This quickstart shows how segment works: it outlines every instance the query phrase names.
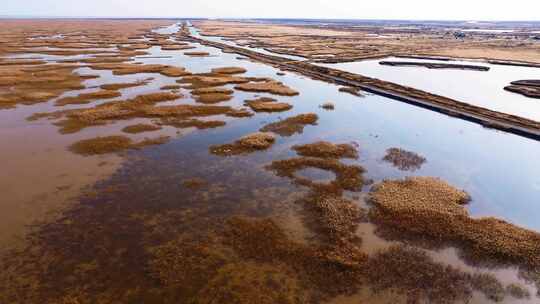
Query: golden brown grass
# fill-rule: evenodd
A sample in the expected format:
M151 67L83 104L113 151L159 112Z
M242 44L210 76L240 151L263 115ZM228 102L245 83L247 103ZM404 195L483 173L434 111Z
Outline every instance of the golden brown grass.
M79 90L84 88L83 81L89 78L72 73L76 66L66 66L62 64L45 65L48 68L42 68L38 66L28 68L24 68L20 66L14 66L7 68L0 68L0 86L1 90L0 97L0 108L12 108L19 104L23 104L28 105L46 101L58 97L65 92L72 90Z
M179 85L166 85L159 88L162 90L177 90L181 89L181 86Z
M258 112L281 112L290 110L293 106L287 103L281 102L276 102L274 99L270 100L266 98L259 98L261 99L249 100L245 100L245 105L249 106L253 111Z
M290 96L294 96L299 94L299 92L292 89L280 82L274 81L263 81L261 82L244 83L236 86L235 89L251 92L264 92L273 94L277 95Z
M308 187L319 192L340 193L344 190L355 191L360 190L363 184L362 174L365 170L361 167L356 165L347 165L331 158L326 159L309 157L298 157L289 159L274 161L269 165L266 168L275 172L278 176L290 178L296 184ZM333 172L336 176L335 180L328 183L323 183L315 182L307 178L297 175L296 172L308 168L315 168Z
M212 104L231 100L234 97L228 94L218 93L206 93L208 94L197 95L195 96L195 100L200 103L208 104Z
M222 86L228 84L232 84L245 83L250 81L249 79L242 77L214 74L199 75L186 76L176 82L183 84L188 84L187 89L196 89L214 87Z
M135 134L147 132L154 131L162 129L162 127L154 125L148 124L144 124L140 123L142 124L137 124L124 127L121 132L123 132L131 134Z
M174 44L168 44L166 45L162 45L161 48L163 50L169 51L170 50L181 50L192 49L196 47L190 45Z
M324 141L320 141L314 143L302 145L296 145L291 148L296 151L298 155L303 156L311 157L330 158L351 158L355 159L358 158L358 154L356 150L352 145L348 144L335 144L328 142Z
M165 117L160 119L160 124L174 127L179 128L191 128L193 127L199 129L205 129L216 128L221 127L226 125L225 121L213 120L209 120L189 119L174 117Z
M104 137L98 137L90 139L78 141L69 147L72 152L86 156L104 154L123 151L130 149L139 149L147 146L164 144L169 141L169 137L160 137L152 139L145 139L142 141L135 143L129 138L124 136L108 136Z
M260 131L265 132L273 132L282 136L291 136L297 133L302 134L303 130L306 125L316 125L318 119L317 115L313 113L307 114L302 114L285 119L277 122L271 123L263 127Z
M227 88L219 87L208 87L204 88L201 88L192 90L191 93L191 94L195 95L214 94L232 94L235 92L232 90Z
M65 97L57 100L55 103L56 106L62 106L72 104L87 104L94 101L119 97L122 96L120 92L112 90L101 90L95 92L87 93L83 93L76 96L70 97Z
M114 83L101 85L100 88L104 90L117 90L135 87L142 86L148 84L148 81L144 80L146 81L139 81L131 83Z
M210 53L201 51L193 51L191 52L184 52L184 56L185 55L193 57L206 57L210 55Z
M404 180L385 181L375 186L371 194L371 201L376 207L372 209L371 216L376 223L394 231L398 231L402 235L406 233L424 238L429 238L442 243L454 243L464 250L468 257L477 260L492 260L531 267L540 267L540 233L521 228L499 219L493 218L471 218L464 206L470 199L464 191L458 190L437 178L417 177L411 177Z
M231 144L218 145L210 146L210 152L213 154L225 156L232 155L245 154L267 149L274 144L275 140L275 136L271 133L263 133L259 132L257 133L250 134L243 137Z
M224 67L220 68L215 68L211 70L212 73L223 74L242 74L247 72L248 71L244 68L240 67Z
M413 152L408 151L398 148L391 148L386 151L386 154L383 159L384 161L392 163L394 167L398 168L399 170L408 171L414 171L418 169L426 162L425 158Z

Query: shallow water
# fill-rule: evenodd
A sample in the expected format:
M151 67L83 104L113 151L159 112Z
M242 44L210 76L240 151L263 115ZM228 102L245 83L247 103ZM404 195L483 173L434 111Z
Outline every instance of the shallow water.
M108 266L111 273L99 272L93 280L117 278L114 284L144 286L156 283L152 280L148 283L146 264L148 249L179 234L198 235L233 216L274 217L291 239L310 244L314 235L302 224L299 207L294 201L304 196L309 190L271 172L264 167L275 160L294 157L291 146L323 140L339 143L352 143L359 148L360 159L343 161L366 168L364 177L375 181L410 176L437 176L470 193L473 199L468 209L475 216L495 216L506 219L518 225L540 231L540 207L537 203L540 193L540 162L536 161L540 151L540 142L485 128L479 125L374 95L361 98L340 92L337 86L288 72L283 76L276 76L278 69L258 63L237 59L237 54L226 54L217 49L194 44L197 48L189 51L209 51L210 57L188 57L181 51L163 51L158 47L149 48L150 56L170 56L170 58L137 58L137 62L166 64L182 66L193 72L207 72L213 67L240 66L248 69L246 76L272 77L299 91L298 97L276 97L295 106L292 110L284 113L258 113L250 118L211 117L228 122L225 127L205 130L183 129L166 128L148 135L164 134L174 136L169 144L128 153L121 167L109 178L105 175L91 181L95 195L79 197L74 208L65 213L69 226L62 221L46 225L43 230L48 246L58 251L67 264L58 267L58 272L70 273L74 265L91 257ZM76 157L65 149L69 143L79 139L120 133L121 128L129 124L149 121L149 119L135 119L87 129L72 135L59 135L49 121L27 122L23 119L34 112L58 110L52 102L0 111L0 146L12 145L13 149L0 150L1 159L19 158L8 177L0 180L0 185L13 187L15 193L22 193L27 181L15 172L24 167L32 177L41 176L39 172L55 170L57 163L48 160L57 158L69 164L71 171L77 172L83 161L101 161L102 157ZM258 130L267 123L307 112L318 113L319 119L317 126L307 125L301 134L278 138L270 150L226 158L210 154L208 146L233 142L240 137ZM93 71L83 67L77 71L82 74L99 74L100 78L86 81L87 86L95 86L105 83L126 82L155 77L148 85L122 90L122 99L158 90L161 86L174 83L175 78L152 74L117 76L108 71ZM506 283L520 281L514 268L490 269L465 265L453 248L429 252L434 259L470 272L490 272ZM392 146L415 152L426 158L427 162L415 172L400 171L381 159ZM351 297L338 297L331 303L352 303L361 299L373 303L404 302L403 297L389 293L376 294L364 290ZM369 223L361 223L356 233L363 238L362 247L369 254L392 244L374 235L375 227ZM42 141L56 146L57 157L41 160L43 167L26 166L30 160L16 155L41 153L37 144ZM296 173L322 183L333 177L332 173L323 170L307 169ZM238 107L247 99L270 94L235 91L233 100L220 104ZM370 187L366 185L362 192L346 194L359 206L369 208L364 199ZM182 182L194 178L201 178L207 183L198 189L187 189ZM181 89L186 98L168 104L194 103L187 90ZM335 111L326 111L319 107L328 100L335 104ZM482 295L475 295L471 303L489 303ZM10 209L0 204L1 214L12 215ZM62 185L61 181L49 177L49 184ZM41 140L28 142L21 137L35 137ZM527 303L508 298L505 303ZM533 295L537 290L529 284L525 284ZM94 166L90 173L101 172ZM172 33L167 29L160 29L161 33ZM140 139L149 134L133 136Z
M440 61L389 57L382 59L332 64L320 64L323 66L338 69L400 84L412 87L489 109L528 118L540 122L540 102L536 99L526 97L522 95L505 91L504 87L508 85L513 81L525 79L538 79L540 75L540 68L497 65L480 62L458 61ZM475 65L490 67L490 71L477 71L442 69L430 69L422 67L395 67L378 64L381 60L397 61L449 63Z

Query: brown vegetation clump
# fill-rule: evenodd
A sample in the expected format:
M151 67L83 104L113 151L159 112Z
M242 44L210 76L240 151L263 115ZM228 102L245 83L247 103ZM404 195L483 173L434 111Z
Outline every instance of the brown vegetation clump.
M76 96L70 97L65 97L57 100L55 103L56 106L62 106L70 104L87 104L93 101L105 99L109 99L118 97L122 96L120 92L112 90L101 90L95 92L87 93L83 93Z
M248 71L244 68L240 67L225 67L221 68L215 68L211 70L212 73L221 74L242 74L247 72Z
M185 55L193 57L206 57L210 55L210 53L209 52L199 51L194 51L190 52L184 52L184 56Z
M219 269L229 261L232 254L228 248L221 246L219 240L213 235L205 236L204 242L199 240L183 236L159 246L150 249L150 253L152 257L149 263L150 274L161 282L167 288L174 289L176 293L184 299L189 299L198 295L199 291L206 286L211 279L217 274Z
M171 66L158 64L142 64L120 63L99 63L90 65L89 67L95 70L111 70L114 75L124 75L144 73L158 73L164 75L164 76L175 77L190 75L191 73L187 71L182 67Z
M234 91L230 89L221 87L207 87L205 88L201 88L192 90L191 93L191 94L195 95L214 94L229 94L229 95L234 93Z
M186 69L182 67L177 67L171 66L169 67L164 68L158 72L162 75L170 77L179 77L188 75L192 74L190 72L186 71Z
M299 92L292 89L280 82L276 81L264 81L260 82L255 82L239 84L234 88L239 90L251 92L264 92L273 94L277 95L290 96L294 96L299 94Z
M354 165L346 165L334 159L325 159L309 157L299 157L290 159L274 161L269 165L266 168L275 172L278 176L287 177L294 181L294 183L312 188L314 190L333 193L340 193L344 190L355 191L359 191L363 184L362 174L364 170L362 167ZM335 180L329 183L319 183L303 177L296 175L296 172L307 168L316 168L333 172L336 176Z
M222 86L228 84L235 84L248 82L250 80L243 77L231 76L225 75L212 74L208 75L198 75L186 76L176 82L183 84L190 84L185 88L190 89L196 89L214 87Z
M174 44L165 44L167 45L162 45L161 48L163 50L169 51L170 50L181 50L192 49L196 47L190 45Z
M123 136L107 136L105 137L98 137L90 139L78 141L70 146L70 150L75 153L87 156L118 152L130 149L139 149L147 146L163 144L169 141L169 137L161 137L153 139L146 139L135 144L130 138Z
M285 119L277 122L271 123L267 125L260 129L260 131L265 132L272 132L286 137L291 136L297 133L302 135L303 130L306 125L316 125L318 118L317 114L311 113L306 114L302 114Z
M339 246L326 247L310 246L300 244L290 240L282 229L269 219L251 220L241 217L235 217L227 221L227 227L225 231L225 244L231 246L240 257L261 263L280 264L292 269L297 275L304 289L310 292L311 296L319 299L328 298L342 294L350 294L358 289L362 279L361 275L364 264L368 257L356 247L346 242Z
M189 128L193 127L199 129L205 129L221 127L226 125L225 121L214 120L209 120L189 119L173 117L165 117L160 120L159 125L165 125L170 126L178 128Z
M335 108L335 107L334 103L330 102L326 102L324 103L323 103L320 107L326 110L334 110Z
M59 113L67 115L65 119L54 124L61 127L60 133L73 133L90 126L106 124L108 121L138 117L149 117L156 103L164 101L179 99L182 95L165 92L160 92L143 95L140 95L130 100L122 101L115 101L101 104L92 108L75 110ZM39 112L36 117L49 115L54 117L54 113L45 114Z
M411 177L404 180L384 181L373 188L370 198L375 207L371 209L370 217L380 226L403 235L406 234L443 243L452 243L458 245L468 257L476 261L488 260L515 264L535 268L540 267L540 233L521 228L495 218L471 218L464 206L471 198L463 191L459 190L436 178L420 177Z
M79 66L59 64L48 64L50 65L26 67L20 66L0 67L0 109L5 108L12 108L19 104L23 104L28 105L46 101L55 98L68 91L84 89L83 81L91 76L81 76L72 72Z
M386 151L386 154L383 159L384 161L392 163L394 167L398 168L399 170L408 171L414 171L418 169L426 162L425 158L413 152L408 151L398 148L391 148Z
M180 85L167 85L160 87L160 90L178 90L182 88Z
M225 303L248 304L254 303L269 304L279 303L284 304L299 304L308 303L305 289L301 286L299 281L295 274L285 268L278 265L248 262L242 263L229 264L219 269L217 273L199 293L197 299L197 303L205 304L218 303Z
M257 133L250 134L243 137L231 144L215 145L210 147L210 152L214 154L223 156L232 155L244 154L267 149L274 144L275 140L275 136L271 133L265 133L259 132Z
M143 86L149 83L148 82L147 80L143 81L139 81L131 83L114 83L101 85L100 88L104 90L117 90L134 87Z
M137 124L124 127L122 131L126 133L135 134L146 132L154 131L162 129L162 127L149 124L144 124L140 123L142 124Z
M209 104L219 103L222 102L231 100L234 97L228 94L218 93L207 93L209 94L196 95L195 100L200 103Z
M245 105L249 106L253 111L258 112L279 112L291 110L293 106L287 103L279 102L274 101L276 100L265 98L265 97L253 100L246 100Z
M302 145L296 145L291 148L296 151L298 155L303 156L309 157L330 158L347 158L358 159L358 152L352 145L348 144L335 144L328 142L324 141L320 141L314 143Z
M435 262L423 251L416 249L398 245L378 253L369 259L365 272L368 282L375 291L392 289L408 296L408 303L439 303L450 304L458 302L462 302L466 303L471 298L472 292L468 275L450 266L445 266Z
M357 240L355 233L359 223L364 216L364 211L359 207L350 201L341 197L333 195L328 195L315 192L299 201L304 207L306 214L304 218L305 223L325 239L332 242L355 241Z
M355 96L361 97L365 96L361 93L361 89L360 88L352 87L342 87L338 89L340 90L338 91L348 93Z

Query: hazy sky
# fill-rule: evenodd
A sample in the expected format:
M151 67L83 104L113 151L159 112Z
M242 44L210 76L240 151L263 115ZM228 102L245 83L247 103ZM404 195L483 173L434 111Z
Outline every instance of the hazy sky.
M387 19L441 19L464 20L517 20L540 21L540 0L515 0L511 1L493 0L449 0L445 1L429 0L372 0L368 1L356 0L272 0L268 1L246 0L88 0L0 0L0 15L76 16L113 17L222 17L313 18Z

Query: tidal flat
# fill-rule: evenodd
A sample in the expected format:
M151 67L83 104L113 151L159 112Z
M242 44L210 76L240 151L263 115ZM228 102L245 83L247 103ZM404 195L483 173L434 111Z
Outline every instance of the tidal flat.
M292 71L287 71L186 39L191 23L174 20L131 20L29 21L17 20L0 24L0 143L0 155L5 161L0 183L4 190L0 205L0 303L449 303L537 303L540 299L540 208L537 203L540 193L540 144L537 140L486 127L468 120L404 103L383 96L351 90ZM332 100L332 112L320 107Z

